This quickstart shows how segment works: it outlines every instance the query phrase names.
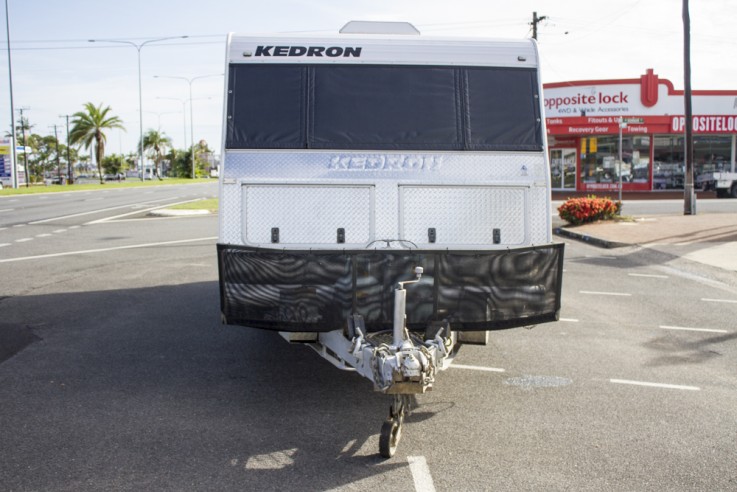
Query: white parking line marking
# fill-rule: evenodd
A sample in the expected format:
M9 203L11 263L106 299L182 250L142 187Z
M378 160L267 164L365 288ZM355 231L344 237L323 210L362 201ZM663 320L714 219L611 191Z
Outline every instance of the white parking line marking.
M18 243L31 241L35 238L21 238L14 241L17 242L19 242Z
M669 277L665 275L649 274L629 273L628 272L628 276L636 277L651 278L668 279Z
M15 228L25 227L28 224L17 224L12 226Z
M9 243L0 243L0 247L4 247L12 245Z
M53 235L48 233L47 233L44 233L36 235L37 238L49 237Z
M663 329L670 330L691 331L698 332L719 333L728 333L728 330L716 329L694 328L687 327L667 326L661 325L660 328Z
M67 231L66 229L56 229L58 230L54 230L53 233L63 233Z
M737 300L721 299L717 299L703 298L700 300L706 302L725 303L736 303L737 305Z
M421 492L435 492L434 484L425 456L408 456L407 458L412 475L416 491Z
M450 367L455 368L470 370L482 371L487 372L505 372L505 369L480 366L467 365L457 364L453 363Z
M1 211L0 209L0 213L9 212L16 210L14 209L2 209Z
M563 322L567 322L578 323L579 321L578 319L564 318L560 318L559 321Z
M217 236L212 237L208 237L192 239L169 241L153 243L147 243L116 247L66 252L24 257L5 259L0 259L0 263L5 263L41 259L67 256L107 252L121 250L163 246L178 244L216 240Z
M689 386L669 384L648 382L627 380L614 379L610 379L611 383L619 384L634 385L650 387L654 387L670 389L674 389L695 391L699 391L701 388L693 386Z
M619 296L626 296L628 297L633 295L629 293L608 292L590 291L589 291L579 291L580 294L593 295Z

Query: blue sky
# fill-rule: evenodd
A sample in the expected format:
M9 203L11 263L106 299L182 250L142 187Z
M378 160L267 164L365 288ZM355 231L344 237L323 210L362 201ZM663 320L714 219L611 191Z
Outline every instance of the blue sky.
M60 139L66 136L64 115L80 111L84 102L109 105L124 121L127 131L112 131L108 136L108 152L134 152L139 133L137 52L133 46L103 42L89 43L89 39L127 40L136 43L167 36L190 36L186 39L147 44L141 51L144 130L159 127L181 148L190 143L189 83L164 77L193 77L223 73L226 33L334 33L349 20L411 21L426 35L528 38L533 10L549 18L538 26L543 82L638 77L651 67L660 77L670 79L678 89L683 87L683 40L681 0L550 0L546 1L448 0L210 0L206 2L163 0L95 0L8 0L15 108L24 107L36 134L53 134L53 125L58 125ZM737 0L691 0L693 89L737 89L736 39L732 34L737 13ZM200 78L192 83L195 140L205 139L217 152L221 144L223 77ZM10 113L6 33L4 21L0 29L0 127L10 129Z

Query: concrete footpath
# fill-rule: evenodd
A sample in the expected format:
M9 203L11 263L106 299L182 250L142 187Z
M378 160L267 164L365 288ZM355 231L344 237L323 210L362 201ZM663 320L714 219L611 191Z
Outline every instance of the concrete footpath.
M671 215L647 215L635 217L633 221L605 221L577 226L563 226L554 228L557 235L587 242L603 248L612 248L634 246L656 250L674 257L683 258L731 272L737 272L737 213L700 213L696 215L675 214Z

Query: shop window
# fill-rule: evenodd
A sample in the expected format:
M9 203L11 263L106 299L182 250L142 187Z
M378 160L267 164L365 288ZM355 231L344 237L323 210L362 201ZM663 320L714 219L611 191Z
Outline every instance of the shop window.
M684 138L681 136L665 135L655 135L654 140L653 185L653 189L683 189L684 185L685 168L684 161Z
M619 136L606 136L582 138L581 153L581 168L580 181L585 184L612 184L611 188L615 188L618 184L621 176L623 183L649 183L650 157L650 136L629 136L622 138L622 164L619 163Z
M653 176L653 189L683 189L685 180L684 136L658 135L655 138ZM693 145L694 179L698 186L699 176L709 173L730 170L732 136L720 136L698 135L694 136Z

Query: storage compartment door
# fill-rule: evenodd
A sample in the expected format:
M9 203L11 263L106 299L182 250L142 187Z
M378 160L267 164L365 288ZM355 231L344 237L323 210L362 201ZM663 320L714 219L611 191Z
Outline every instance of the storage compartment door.
M528 204L527 196L528 188L524 187L450 186L400 186L400 196L401 238L418 244L427 245L432 243L431 234L436 245L481 246L520 246L528 244Z
M324 244L343 245L364 245L373 240L373 221L374 195L372 186L268 185L242 185L242 196L244 224L244 240L246 244L266 246L271 245L320 245Z

